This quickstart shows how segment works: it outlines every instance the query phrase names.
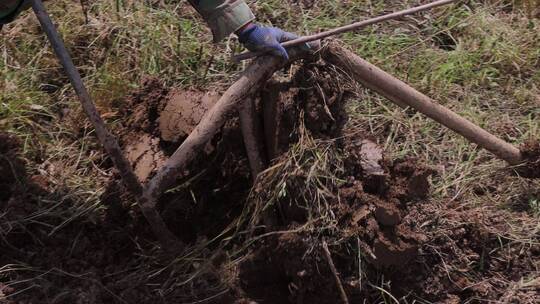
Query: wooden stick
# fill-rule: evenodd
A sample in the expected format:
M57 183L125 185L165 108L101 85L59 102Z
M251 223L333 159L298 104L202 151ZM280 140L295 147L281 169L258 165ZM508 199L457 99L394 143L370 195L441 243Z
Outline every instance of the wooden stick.
M255 181L259 173L265 169L266 165L266 161L263 153L261 136L262 132L258 120L256 119L257 115L253 98L247 98L242 104L239 111L241 129L246 150L251 170L253 182Z
M281 84L272 80L267 82L265 87L260 94L261 98L263 117L263 123L266 151L268 158L270 162L278 156L278 144L279 114L279 95L282 89Z
M335 41L332 41L323 48L322 57L327 61L339 67L353 78L364 85L368 88L382 95L391 101L401 106L405 105L413 108L466 138L470 141L491 152L497 157L506 161L513 166L523 162L522 156L520 150L509 143L502 140L447 108L434 102L427 96L419 92L405 83L387 73L348 50Z
M311 41L320 40L332 36L355 30L388 20L401 18L401 17L423 11L455 2L459 0L440 0L431 3L392 13L377 17L355 23L312 35L300 37L300 38L282 43L282 47L288 47L300 45ZM233 57L233 61L238 62L248 59L263 55L265 52L247 52L240 54Z
M152 204L141 197L143 188L133 171L132 167L126 159L115 137L107 129L103 120L99 114L87 90L77 69L73 63L71 57L50 18L41 0L31 0L32 7L42 27L49 39L53 48L63 67L74 89L78 96L83 109L89 119L94 127L98 138L109 156L118 170L126 188L134 195L143 214L149 223L155 235L165 249L174 243L177 248L178 242L175 236L169 231L161 217Z
M284 63L281 58L270 56L264 56L251 63L243 72L240 77L233 85L229 87L219 100L205 115L198 125L184 141L181 145L156 174L147 184L143 195L146 200L155 203L160 195L174 183L176 179L180 176L190 162L198 155L205 145L218 131L230 117L241 102L252 97L255 92L260 89L261 85L269 79L276 70L283 66ZM292 61L313 54L300 48L290 49L290 57ZM310 46L313 51L318 50L320 45L317 41Z
M267 167L268 162L263 147L264 146L262 138L263 132L261 128L260 122L256 119L257 115L253 98L249 98L243 102L243 103L239 110L241 129L252 175L252 179L254 184L259 174ZM263 211L262 219L267 231L276 225L275 208L271 207Z
M343 303L345 304L349 304L349 302L348 298L346 294L337 270L334 263L330 252L328 248L328 246L325 240L322 241L322 246L324 254L331 271L332 272L341 297Z

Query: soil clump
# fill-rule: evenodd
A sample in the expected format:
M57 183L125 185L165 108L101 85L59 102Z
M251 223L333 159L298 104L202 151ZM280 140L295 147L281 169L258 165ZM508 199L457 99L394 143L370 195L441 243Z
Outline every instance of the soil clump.
M178 142L187 137L198 124L206 112L218 101L220 96L217 92L211 91L206 93L201 91L191 90L172 90L166 98L166 104L158 119L159 123L160 138L165 141L172 142Z
M523 144L521 148L521 152L524 160L524 164L517 168L518 173L524 177L531 178L540 178L540 142L537 140L533 140L531 139Z

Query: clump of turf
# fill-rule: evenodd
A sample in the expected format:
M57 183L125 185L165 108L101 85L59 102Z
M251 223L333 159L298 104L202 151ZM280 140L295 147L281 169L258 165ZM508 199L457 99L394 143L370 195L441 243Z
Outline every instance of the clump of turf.
M540 178L540 141L534 139L530 139L524 143L521 147L521 151L524 161L524 163L516 169L521 176L529 178Z

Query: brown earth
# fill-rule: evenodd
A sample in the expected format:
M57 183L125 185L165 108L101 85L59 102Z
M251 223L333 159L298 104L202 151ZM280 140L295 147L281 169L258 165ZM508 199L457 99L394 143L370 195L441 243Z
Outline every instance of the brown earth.
M375 276L377 272L392 273L401 269L418 256L418 250L425 240L425 236L402 222L408 211L407 206L410 202L428 195L430 187L418 188L411 187L411 183L418 183L418 176L428 177L422 173L432 171L419 165L413 160L397 162L389 166L384 164L379 148L371 141L361 140L359 145L346 141L343 148L349 156L350 166L343 179L348 183L336 188L340 198L330 207L336 216L337 226L335 231L320 232L336 243L332 249L339 272L344 280L347 293L353 302L372 298L369 293L358 292L361 282L358 276L357 256L361 255L368 273ZM321 241L316 234L303 232L279 234L265 239L256 245L250 257L240 265L240 283L243 289L251 299L260 299L260 303L331 303L340 298L328 265L323 256L320 245ZM308 217L295 215L294 222L280 227L280 231L294 230L304 223L297 220ZM373 172L382 184L373 188ZM362 146L367 146L370 153L366 153ZM355 155L360 157L354 163Z
M523 165L517 168L518 173L524 177L533 178L540 178L540 142L536 140L531 139L523 144L521 148L521 152L525 161Z
M241 133L238 126L238 118L232 118L206 147L178 181L178 189L162 196L159 203L162 214L170 229L186 242L191 243L204 236L210 238L220 233L241 210L241 206L249 187L249 168L244 149ZM154 174L183 141L202 118L204 114L217 100L219 96L216 92L207 93L194 89L189 90L167 89L157 78L147 78L142 82L141 87L127 97L122 113L125 118L119 131L121 144L139 179L145 181ZM115 188L118 181L113 181L110 187Z
M123 189L118 183L112 183L102 198L102 204L108 208L100 217L84 218L70 208L76 203L66 198L66 193L51 193L44 189L42 181L45 177L37 175L29 178L20 155L20 146L13 136L0 132L0 183L2 190L0 200L0 303L58 303L62 304L80 303L84 304L107 303L154 303L164 301L168 303L186 302L193 298L193 291L198 299L214 295L203 287L190 291L195 287L178 288L163 295L153 287L163 285L167 277L151 275L155 271L169 263L151 244L152 236L147 224L137 210L133 210ZM220 280L215 273L205 272L191 282L197 286L220 286ZM63 225L63 229L55 230L59 225Z
M18 141L15 136L11 136L6 133L0 133L0 155L2 156L0 159L0 201L7 201L10 199L14 192L19 192L21 186L26 178L23 162L17 157L17 148L19 145Z
M540 265L540 243L525 238L538 239L537 220L526 213L516 213L483 206L465 206L461 202L443 203L424 198L429 194L426 177L434 171L419 165L414 160L404 160L385 166L386 186L378 188L380 192L368 193L364 187L366 181L362 177L362 173L349 176L347 184L339 188L340 199L332 208L336 215L338 225L315 233L303 232L285 232L270 236L254 245L252 253L240 266L239 283L250 299L258 299L257 303L338 303L339 295L328 265L321 250L321 234L335 243L330 248L341 279L351 303L380 303L385 297L370 284L380 284L395 297L409 300L421 299L435 303L461 303L478 300L508 303L537 303L540 299L540 281L537 276ZM293 223L279 231L296 231L302 223Z
M65 194L45 191L43 177L28 178L14 137L0 133L0 244L0 301L13 303L338 303L339 297L333 275L321 248L322 240L327 242L340 278L351 303L378 303L390 300L382 288L400 300L411 302L418 300L440 303L499 301L506 303L538 303L540 291L540 253L536 220L529 214L430 199L430 178L437 172L411 158L392 160L387 157L375 139L355 131L353 137L343 130L347 117L344 107L348 98L338 74L329 66L312 63L297 70L289 81L270 83L257 100L257 112L265 127L265 147L274 167L289 159L291 147L306 136L325 143L333 155L340 155L328 170L335 171L335 178L321 178L325 192L306 183L312 172L299 166L288 174L285 185L288 195L276 199L273 226L260 229L261 220L253 211L253 194L266 201L266 194L275 188L275 179L262 177L253 189L237 118L232 118L179 180L176 187L160 199L159 209L170 229L180 238L195 248L191 256L173 260L159 253L146 223L117 179L113 179L101 199L105 209L98 217L87 218L73 213L70 201L61 201ZM118 132L122 147L141 180L147 180L177 147L214 101L216 95L193 90L168 89L159 80L148 78L125 100ZM537 144L522 149L533 155L540 150ZM325 198L315 206L313 193ZM61 230L50 230L67 221Z
M133 167L136 174L140 181L146 181L152 172L163 165L165 161L165 156L159 148L159 138L152 137L147 134L142 134L135 138L131 138L125 145L126 157Z
M174 142L178 142L187 137L200 121L205 113L217 102L220 96L217 92L205 92L193 90L186 91L184 90L172 90L166 98L166 106L160 114L159 121L160 138L165 141Z

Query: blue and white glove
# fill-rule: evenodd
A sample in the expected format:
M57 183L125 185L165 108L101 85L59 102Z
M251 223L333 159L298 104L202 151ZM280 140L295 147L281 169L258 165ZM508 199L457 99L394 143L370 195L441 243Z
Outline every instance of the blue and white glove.
M275 27L266 27L251 23L239 32L237 34L241 43L249 50L253 52L268 52L285 60L289 59L287 51L282 47L280 43L298 38L298 36L292 33L287 32Z

